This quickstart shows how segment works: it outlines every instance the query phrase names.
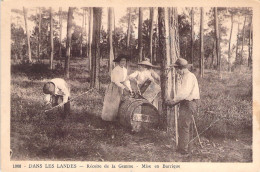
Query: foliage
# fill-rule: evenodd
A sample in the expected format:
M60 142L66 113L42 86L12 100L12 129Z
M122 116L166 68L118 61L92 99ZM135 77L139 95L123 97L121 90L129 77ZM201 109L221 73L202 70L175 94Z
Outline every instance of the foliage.
M11 27L11 56L15 58L16 59L22 59L25 55L26 57L26 51L27 47L25 41L26 43L26 36L24 31L22 27L18 27L18 29L12 22Z
M45 63L39 62L35 62L37 63L19 63L11 66L11 74L18 74L22 76L26 76L28 79L32 80L37 79L48 78L52 78L55 76L62 77L63 71L63 69L61 68L56 67L56 69L54 70L49 70L49 65Z

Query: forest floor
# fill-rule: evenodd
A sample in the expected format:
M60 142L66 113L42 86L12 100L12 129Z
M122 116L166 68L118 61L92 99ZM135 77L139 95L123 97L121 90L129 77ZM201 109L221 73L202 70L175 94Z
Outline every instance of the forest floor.
M101 120L100 116L102 109L104 95L106 86L109 82L109 78L105 68L105 63L104 61L101 73L101 86L100 91L94 91L71 102L71 114L64 121L57 114L59 110L55 110L49 113L42 113L44 109L49 109L44 104L44 95L42 91L43 84L49 79L56 77L62 77L62 73L57 70L50 72L44 67L36 66L31 66L13 65L11 69L11 148L13 152L12 160L39 160L84 161L107 161L160 162L252 162L252 72L246 71L239 73L233 73L223 72L221 80L218 76L217 71L205 70L205 78L201 79L198 78L201 93L200 112L196 117L199 133L203 132L211 123L217 120L219 120L201 135L202 149L196 141L193 150L195 151L188 156L183 156L175 152L175 143L173 138L163 130L152 130L134 134L123 126L112 124L112 127L105 122ZM88 90L89 86L89 79L85 61L79 59L71 61L70 80L67 80L71 86L71 97L74 97Z

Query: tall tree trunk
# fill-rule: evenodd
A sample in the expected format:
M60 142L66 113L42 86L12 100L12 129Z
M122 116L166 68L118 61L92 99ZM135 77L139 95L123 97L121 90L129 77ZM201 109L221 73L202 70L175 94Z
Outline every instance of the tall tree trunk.
M113 16L112 9L113 11L112 7L109 7L108 16L109 17L108 24L109 28L108 26L109 40L108 39L109 44L109 73L111 77L111 72L114 66L113 67L114 62L113 64L114 57L113 46L113 34L112 30L113 26Z
M218 20L218 16L217 7L214 7L214 11L215 25L215 29L216 45L216 50L217 62L217 66L219 73L220 77L221 75L221 60L219 48L219 35Z
M215 57L214 59L215 55L215 40L213 40L212 51L212 58L210 68L213 69L214 69L214 63Z
M39 25L38 40L38 47L37 45L38 52L37 50L38 54L38 59L40 59L41 53L41 48L40 50L41 46L41 27L42 21L41 23L42 18L41 13L41 8L39 8Z
M130 42L131 28L131 17L132 19L131 11L131 7L127 9L129 9L128 27L127 32L127 50L129 50Z
M142 31L143 15L143 8L141 7L139 7L139 17L138 32L138 47L139 57L139 61L142 61L143 60L142 53L143 49L142 40Z
M178 22L178 17L177 8L168 8L168 19L169 31L169 35L167 35L169 44L169 56L167 56L167 66L171 65L172 64L180 57L179 44ZM176 85L175 85L177 81L175 70L172 68L167 75L167 88L166 90L167 96L165 97L173 99L175 95L175 93L177 89ZM167 107L167 117L168 125L167 123L169 133L173 133L174 127L175 126L175 130L177 131L177 125L175 125L174 126L174 121L177 120L178 109L176 108ZM178 144L178 139L176 139L176 144ZM176 131L176 137L178 137L178 135ZM167 34L167 30L166 28L166 32ZM168 46L165 47L168 48Z
M246 15L245 17L243 27L242 41L242 46L240 54L240 59L241 57L240 62L240 67L243 63L243 51L244 47L245 33L245 29L246 19Z
M80 57L82 58L83 57L82 53L83 43L83 37L84 29L85 15L85 11L86 10L82 9L83 13L82 14L82 25L80 39Z
M102 8L98 8L94 7L93 10L93 40L92 51L93 49L92 58L93 56L92 60L91 85L92 89L93 88L99 89L100 85L99 81L99 77L100 59L100 34L101 26L102 12Z
M189 58L187 59L187 41L186 40L188 39L184 38L184 54L183 58L186 59L188 62L189 60Z
M248 52L249 52L248 55L248 66L251 70L252 66L252 15L250 18L250 24L249 33L249 37Z
M27 21L27 10L24 6L23 8L24 17L25 23L25 27L27 38L27 43L28 49L27 50L29 61L30 62L32 62L31 54L30 39L30 34L28 30Z
M150 43L149 48L149 56L151 57L149 57L152 63L153 61L153 27L154 15L154 11L153 7L150 7L150 32L149 39L150 37L149 41L149 45Z
M162 107L162 121L165 127L166 126L171 132L173 125L172 124L172 120L174 112L174 110L170 108L168 108L165 104L165 100L169 98L173 98L174 97L175 87L175 73L174 69L170 70L169 74L165 71L170 64L174 63L179 56L179 43L178 30L177 9L175 8L170 8L167 10L164 8L159 7L158 10L158 14L159 36L159 49L158 47L159 54L158 54L161 59L161 85Z
M115 29L116 28L115 23L115 16L114 9L112 9L113 19L113 29L115 33ZM117 57L118 55L118 49L117 51L118 48L116 44L113 48L114 48L114 56ZM115 41L115 35L114 33L114 36L113 37Z
M88 31L87 23L89 18L89 11L87 14L87 9L85 9L85 29L86 43L86 56L88 56L88 42L89 38Z
M194 62L194 8L192 8L191 11L191 56L190 59L191 57L190 62L192 65Z
M159 45L158 52L159 50L159 55L161 58L161 88L162 106L162 112L163 114L162 119L162 123L163 123L165 127L167 123L167 108L165 104L166 96L167 96L166 92L167 80L167 75L166 71L167 63L167 56L166 41L167 39L165 21L165 8L159 7L158 10L158 16L159 34Z
M66 52L65 67L65 77L68 78L69 78L69 67L70 61L71 51L70 53L71 49L71 44L72 32L72 28L73 12L73 7L69 7L68 13L67 26L67 35L66 48Z
M201 9L201 15L200 30L200 75L203 79L204 75L204 38L203 40L204 32L203 22L204 18L204 10L202 6Z
M228 71L231 72L231 42L233 27L233 14L231 14L231 25L230 34L229 41L228 56Z
M54 51L53 36L53 12L51 7L50 9L50 41L51 47L50 62L50 68L52 71L53 67L53 61Z
M93 8L91 7L89 7L89 41L88 46L89 52L88 50L89 65L89 71L93 70L92 69L92 43L93 27Z
M236 51L236 56L235 61L236 59L236 63L239 67L240 62L238 61L240 60L238 52L239 44L239 37L240 27L239 29L240 23L238 23L238 27L237 36Z
M59 20L60 28L59 33L60 31L60 35L59 39L60 37L59 42L59 57L61 60L62 56L62 17L63 19L62 14L62 7L59 7Z
M156 53L155 52L156 56L155 60L157 64L160 63L161 63L161 58L160 58L158 53L159 51L158 52L159 42L159 17L157 17L156 24L156 49L155 47ZM157 14L158 12L158 7L157 9Z
M47 24L46 29L46 42L49 42L50 41L49 36L49 27L50 23L48 22L46 22L46 26ZM49 49L48 46L46 52L47 50L47 55L49 53ZM44 57L43 58L44 60Z

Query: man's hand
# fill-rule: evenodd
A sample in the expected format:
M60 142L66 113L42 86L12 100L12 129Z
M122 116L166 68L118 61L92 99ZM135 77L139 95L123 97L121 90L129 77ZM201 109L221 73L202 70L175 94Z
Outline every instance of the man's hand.
M65 103L61 103L57 105L58 108L62 108L64 104Z
M51 102L49 101L45 103L45 106L51 105Z
M169 99L165 101L165 104L169 106L174 106L180 103L182 101L169 100Z
M125 86L124 91L130 92L129 88L127 86L126 88Z

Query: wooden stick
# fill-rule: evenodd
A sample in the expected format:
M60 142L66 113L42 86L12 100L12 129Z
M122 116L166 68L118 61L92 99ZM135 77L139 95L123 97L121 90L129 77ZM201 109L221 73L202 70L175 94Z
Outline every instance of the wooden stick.
M89 92L95 88L91 88L93 89L89 89L88 91L81 94L73 98L68 100L68 101L64 103L60 103L60 104L55 106L50 109L44 111L45 113L50 111L65 104L66 103L67 103L83 95L88 93Z
M189 144L193 141L200 135L202 134L209 129L212 125L220 120L221 119L217 119L217 120L213 122L203 131L198 135L191 140L188 144Z
M193 115L192 113L192 117L194 125L198 139L201 147L202 149L203 147L201 143L200 139L196 125L195 120Z
M176 141L176 148L178 145L178 136L179 138L178 131L178 121L177 120L179 119L177 118L178 116L177 117L178 113L177 105L174 110L175 110L175 127Z

